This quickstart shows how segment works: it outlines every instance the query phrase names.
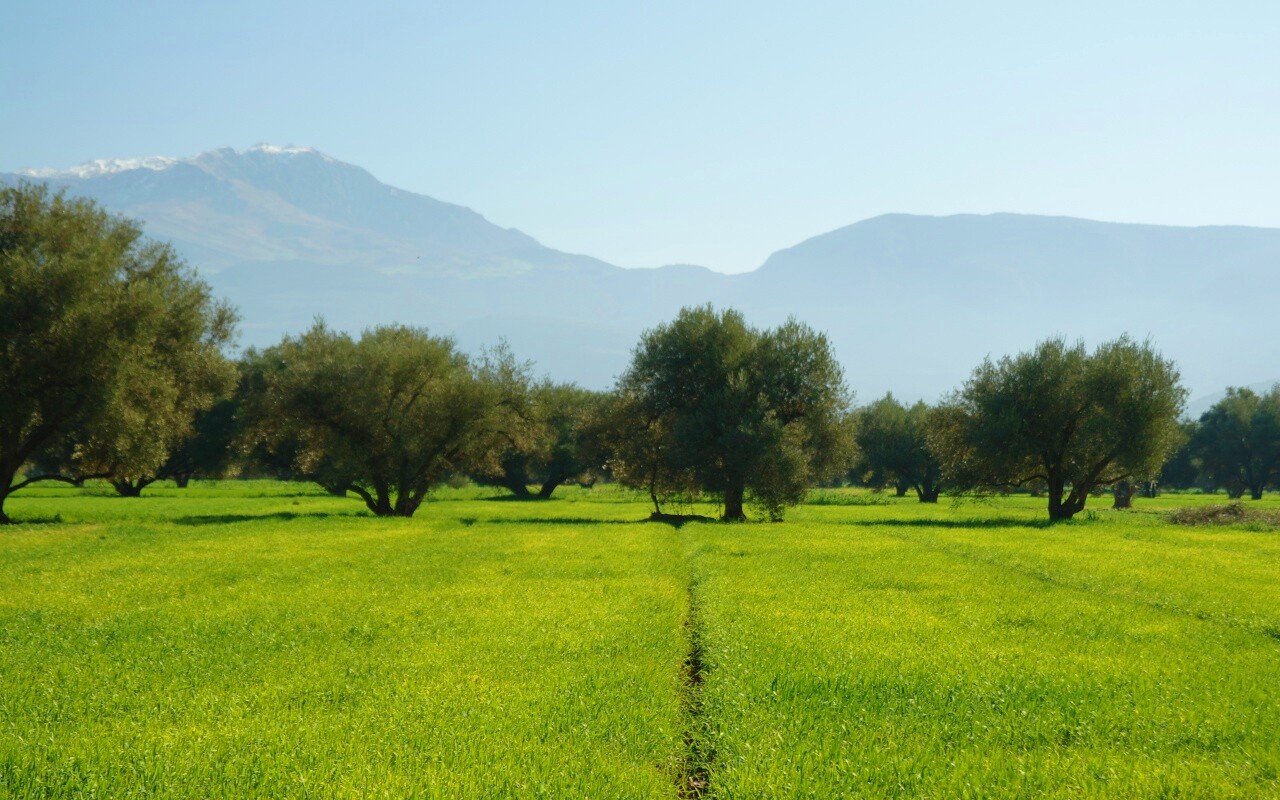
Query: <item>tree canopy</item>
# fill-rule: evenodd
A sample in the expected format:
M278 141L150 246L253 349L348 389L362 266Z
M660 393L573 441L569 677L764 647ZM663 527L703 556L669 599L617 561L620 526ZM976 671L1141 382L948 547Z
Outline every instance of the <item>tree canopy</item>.
M357 493L373 513L383 516L412 516L434 486L455 472L467 472L496 451L498 433L518 427L509 418L522 412L522 369L503 351L477 365L456 349L451 339L432 337L423 329L394 325L367 330L358 340L318 323L306 332L257 355L262 386L248 409L258 437L271 451L288 451L297 473L330 489Z
M92 202L50 193L44 186L24 185L0 190L0 426L0 522L7 522L2 506L7 495L38 480L73 480L88 473L124 478L152 473L167 459L170 447L189 431L195 412L211 405L233 376L221 351L234 334L235 316L229 306L213 299L208 288L169 246L146 240L134 222L107 214ZM15 477L38 461L43 470Z
M1262 396L1247 388L1229 388L1225 397L1201 416L1192 444L1192 449L1201 460L1202 468L1212 483L1224 487L1232 498L1241 497L1247 491L1253 499L1261 499L1265 488L1280 475L1280 384Z
M596 467L591 458L596 449L586 439L594 433L591 424L604 395L572 384L558 384L543 380L527 388L526 414L513 417L513 429L502 433L502 443L496 456L477 473L477 480L504 486L520 499L534 497L528 488L531 483L539 484L536 496L543 499L551 497L555 489L568 481L583 478Z
M1121 481L1153 477L1179 441L1178 417L1187 397L1175 366L1148 344L1121 337L1088 352L1082 343L1069 345L1059 337L1040 343L1034 350L980 365L962 388L941 408L933 432L935 450L942 458L948 480L962 487L994 491L1033 484L1046 487L1050 519L1069 519L1083 509L1091 491Z
M683 309L675 320L644 333L630 366L619 380L615 412L626 416L619 426L625 442L619 448L620 478L635 485L648 486L657 502L659 488L684 487L713 495L723 501L725 520L745 520L744 502L749 500L777 520L786 506L799 502L808 486L846 470L851 440L848 421L849 397L841 371L824 336L793 320L769 331L749 327L740 313L703 307Z
M898 402L891 393L860 410L857 416L856 442L858 455L855 470L866 484L879 487L890 483L913 488L921 502L937 502L940 492L941 463L929 447L928 432L932 409L921 400L909 408Z

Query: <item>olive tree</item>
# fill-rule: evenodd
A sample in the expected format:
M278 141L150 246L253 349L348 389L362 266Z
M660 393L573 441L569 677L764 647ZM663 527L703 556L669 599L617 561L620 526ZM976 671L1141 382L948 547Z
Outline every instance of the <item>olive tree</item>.
M495 452L499 436L523 402L517 388L525 382L522 370L503 350L478 364L456 349L452 339L432 337L423 329L395 325L372 328L356 339L318 323L299 337L290 337L256 357L260 390L249 401L253 430L269 451L288 451L296 473L337 492L352 491L378 516L412 516L435 485L454 473L468 471Z
M752 329L737 310L718 312L707 306L683 309L675 320L644 333L630 366L618 382L619 406L631 419L623 423L638 440L628 445L633 464L624 472L629 482L645 486L645 472L654 477L650 487L687 485L722 500L724 520L745 520L744 502L751 501L774 519L780 519L785 507L799 502L808 486L847 470L850 441L848 419L849 395L826 337L793 319L773 330Z
M1194 447L1199 429L1199 422L1183 420L1179 425L1178 443L1162 467L1158 477L1160 486L1181 490L1189 489L1200 484L1203 472L1201 463Z
M221 351L233 336L235 316L228 305L214 300L207 285L166 245L146 240L135 222L110 215L91 202L50 193L45 187L26 184L0 191L0 523L9 521L3 510L4 500L13 492L40 480L78 481L88 474L124 479L153 473L163 464L172 445L189 431L196 411L211 406L232 377Z
M907 408L890 393L860 410L857 416L856 442L858 455L855 470L863 481L870 485L879 486L890 483L914 489L920 502L936 503L941 490L941 464L929 447L927 436L932 410L923 400Z
M1199 457L1207 477L1215 484L1225 487L1230 497L1239 498L1247 491L1253 500L1261 499L1266 488L1280 473L1280 384L1262 396L1246 388L1229 388L1225 397L1202 415L1191 446Z
M478 480L507 487L518 498L527 499L535 497L528 488L531 483L540 484L535 496L542 499L551 497L556 488L591 471L593 465L588 458L589 450L584 440L594 413L603 395L572 384L560 384L544 381L527 387L526 414L513 417L516 424L502 435L503 443L495 459L476 475Z
M938 413L930 435L950 483L962 488L995 491L1031 485L1046 489L1050 520L1066 520L1082 510L1091 491L1125 480L1141 480L1154 476L1179 441L1178 418L1187 397L1174 364L1160 355L1149 342L1138 343L1125 336L1087 352L1082 342L1070 345L1058 337L1042 342L1034 350L993 362L988 358Z
M172 449L168 458L157 473L157 478L173 480L179 488L185 488L193 477L220 478L236 472L236 443L239 433L239 404L234 396L217 401L211 408L197 413L192 430Z

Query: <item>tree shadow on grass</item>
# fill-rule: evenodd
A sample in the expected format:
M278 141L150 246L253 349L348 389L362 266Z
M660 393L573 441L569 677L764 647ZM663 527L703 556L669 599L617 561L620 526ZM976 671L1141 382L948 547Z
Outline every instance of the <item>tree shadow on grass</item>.
M196 515L180 517L173 520L175 524L189 526L225 525L245 522L266 521L291 521L297 519L312 519L316 520L342 517L349 518L371 515L358 513L316 512L307 513L285 512L278 512L268 514L242 514Z
M685 525L693 522L702 523L715 523L719 521L709 517L695 515L653 515L644 519L607 519L563 516L557 517L523 518L495 518L484 521L488 523L499 524L544 525L635 525L656 522L669 525L678 529ZM471 525L478 521L476 518L463 518L459 520L465 525Z
M3 531L6 527L13 528L29 525L55 525L66 524L66 522L60 514L55 514L51 516L13 517L8 525L0 526L0 531Z
M1041 529L1050 528L1057 524L1070 524L1070 522L1060 522L1056 523L1046 519L1022 520L998 518L984 519L979 518L958 520L942 519L905 519L869 520L829 520L831 524L865 527L947 528L952 529L980 529L1034 528Z
M547 525L578 525L635 524L642 521L630 520L617 520L582 517L563 517L517 518L496 518L485 520L486 523L496 524ZM461 520L465 524L472 524L478 520L471 518L466 518Z

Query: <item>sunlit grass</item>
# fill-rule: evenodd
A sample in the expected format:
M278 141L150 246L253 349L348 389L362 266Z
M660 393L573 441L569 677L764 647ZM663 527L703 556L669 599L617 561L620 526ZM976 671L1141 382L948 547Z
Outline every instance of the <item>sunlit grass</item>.
M359 504L317 495L294 507L289 491L242 500L212 492L183 501L95 498L58 504L67 518L115 518L135 509L143 521L23 526L0 538L0 796L566 796L667 796L683 753L679 662L683 655L684 577L670 530L593 525L479 523L472 518L515 518L506 504L440 503L418 519L389 521L351 516Z
M709 757L710 797L1275 797L1280 788L1280 534L1237 527L1180 528L1165 520L1172 509L1223 499L1188 495L1138 500L1135 512L1111 512L1104 497L1073 523L1048 526L1042 500L1018 496L981 504L931 505L853 490L828 490L780 524L649 524L646 497L611 487L560 490L552 501L517 502L481 486L442 490L413 520L377 520L357 501L293 483L225 482L149 488L142 499L115 498L108 487L26 489L6 506L20 524L0 532L0 796L673 797L691 750ZM698 717L690 717L684 671L691 586L705 670Z
M867 509L855 516L826 507L805 509L787 528L706 529L688 548L699 583L709 670L703 693L715 751L714 794L721 797L851 796L954 797L1271 797L1280 789L1280 640L1280 538L1245 532L1198 533L1172 529L1157 516L1109 512L1069 525L1020 524L1022 501L1010 500L973 517L983 507Z

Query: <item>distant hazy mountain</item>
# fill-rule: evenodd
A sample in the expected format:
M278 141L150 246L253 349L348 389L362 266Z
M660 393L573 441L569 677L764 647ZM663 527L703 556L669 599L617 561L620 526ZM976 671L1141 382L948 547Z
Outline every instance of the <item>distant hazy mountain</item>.
M157 158L99 161L66 170L29 170L24 174L99 200L105 205L145 220L149 234L173 241L208 270L215 271L254 262L295 261L376 268L389 273L427 269L464 276L517 274L539 267L590 269L606 266L596 260L552 251L519 231L497 227L469 209L390 187L359 167L339 162L311 148L262 145L245 151L222 148L187 159Z
M741 308L758 324L773 324L793 315L828 333L863 401L890 389L901 396L933 398L960 384L980 359L1025 349L1043 337L1058 334L1095 342L1125 333L1153 339L1178 362L1196 397L1280 373L1280 339L1275 313L1280 260L1280 230L1233 227L1178 228L1016 215L929 217L890 214L851 225L775 253L754 273L730 276L687 265L633 271L545 247L522 232L493 225L472 210L383 185L365 171L307 148L261 146L243 152L223 148L188 159L160 158L95 162L68 170L0 176L1 181L44 180L144 221L149 234L173 241L244 314L242 344L265 345L306 326L316 314L348 330L395 320L453 333L468 350L506 337L515 351L555 377L603 388L623 367L641 331L671 317L681 306L708 302Z
M1188 403L1185 415L1188 419L1198 420L1200 416L1214 405L1226 397L1225 389L1209 395L1194 398ZM1273 386L1280 385L1280 377L1273 380L1259 382L1242 387L1253 391L1258 394L1263 394L1270 391Z

